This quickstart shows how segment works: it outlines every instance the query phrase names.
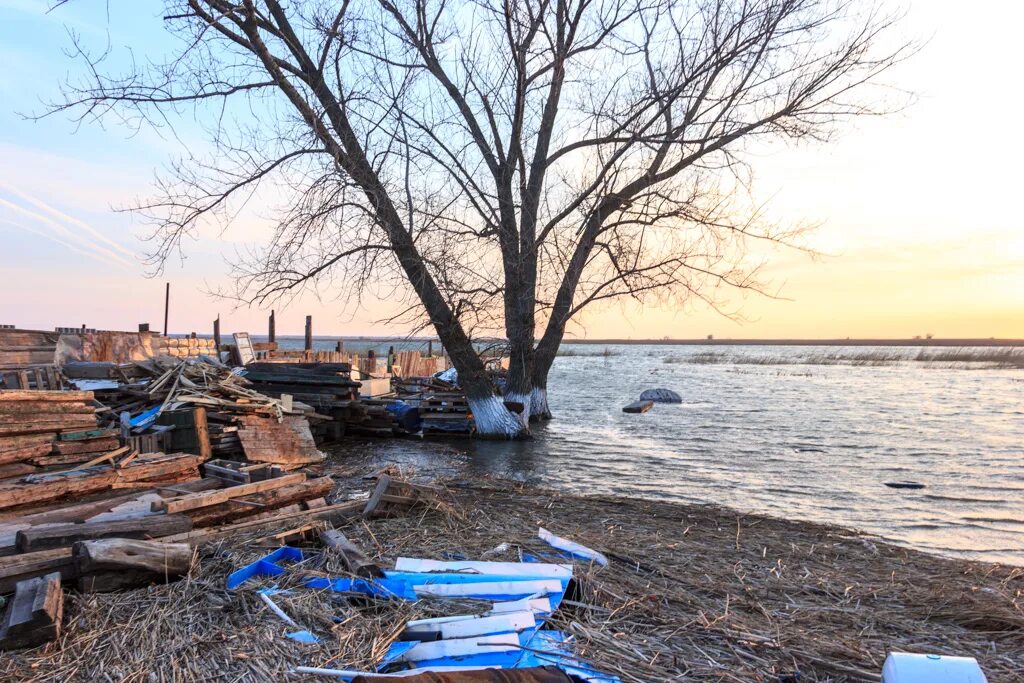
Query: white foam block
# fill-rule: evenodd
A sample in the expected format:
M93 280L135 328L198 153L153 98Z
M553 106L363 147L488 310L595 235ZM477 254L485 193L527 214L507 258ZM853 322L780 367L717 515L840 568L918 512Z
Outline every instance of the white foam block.
M514 633L499 635L478 636L467 638L420 643L406 652L400 657L400 661L412 662L437 659L448 657L458 657L482 654L506 652L520 649L519 636Z
M542 578L568 578L572 576L573 568L571 564L525 563L513 562L459 561L442 561L412 558L398 558L395 568L397 571L414 572L457 572L507 576L528 576Z
M418 597L465 597L469 598L487 596L526 596L538 594L546 595L553 593L561 593L563 589L560 581L556 579L547 579L534 581L518 581L486 582L451 584L433 584L417 585L413 588Z

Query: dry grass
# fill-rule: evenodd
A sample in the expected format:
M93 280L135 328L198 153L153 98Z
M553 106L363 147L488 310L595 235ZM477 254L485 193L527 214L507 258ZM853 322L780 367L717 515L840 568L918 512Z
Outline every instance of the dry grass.
M1024 667L1024 569L945 559L879 543L839 528L759 517L714 508L622 499L577 497L492 481L487 488L452 485L453 502L442 510L351 525L345 533L385 563L403 555L437 558L479 558L503 541L512 548L488 559L511 559L548 549L535 538L538 524L607 553L613 562L606 568L578 565L576 586L551 623L576 637L580 654L599 668L618 673L625 682L703 681L774 682L789 680L832 682L876 681L888 649L976 655L993 681L1019 681ZM291 629L270 612L251 589L228 592L223 587L227 573L268 551L252 546L255 536L204 547L201 560L187 581L135 591L70 599L62 642L0 659L0 679L28 681L261 681L290 679L294 664L366 669L377 661L408 619L467 609L440 601L403 602L349 601L340 596L301 589L273 599L302 626L319 634L322 643L304 646L283 637ZM340 570L328 560L312 561L307 571L338 575Z

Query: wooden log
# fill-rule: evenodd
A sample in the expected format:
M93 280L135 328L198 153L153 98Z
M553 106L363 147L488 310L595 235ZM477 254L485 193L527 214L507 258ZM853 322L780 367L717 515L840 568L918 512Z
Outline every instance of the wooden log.
M201 456L186 454L152 454L137 459L127 467L119 469L108 466L99 466L87 469L36 475L28 482L0 483L0 510L24 505L56 500L69 495L84 495L114 488L116 484L136 484L148 481L161 481L174 478L181 479L198 478L198 467L202 460Z
M38 646L59 637L63 612L63 592L61 586L61 574L51 573L44 576L21 581L16 586L15 595L8 605L0 629L0 649L8 650Z
M158 541L117 538L83 541L74 544L72 553L78 572L83 575L112 570L125 570L149 572L163 576L179 577L187 574L191 566L193 555L192 547L187 543L163 543Z
M304 482L307 478L305 474L297 473L257 482L232 486L208 492L192 494L177 498L153 502L152 508L153 512L164 512L172 514L223 503L229 500Z
M635 401L623 407L622 411L625 413L630 413L634 414L645 413L655 406L653 401Z
M25 447L15 450L11 450L0 452L0 465L11 463L21 462L49 455L51 451L52 445L48 442L46 443Z
M32 527L18 531L16 537L16 547L22 553L70 546L79 541L112 538L151 539L190 531L193 526L192 520L184 515L152 515L144 517L112 521L75 523Z
M369 578L375 577L379 578L384 576L383 570L365 555L360 548L353 543L338 529L320 531L320 540L337 554L348 571L354 575Z
M334 483L330 476L303 481L299 483L230 500L221 504L200 508L186 512L196 527L209 526L216 524L221 524L261 512L283 507L289 504L326 496L333 488Z

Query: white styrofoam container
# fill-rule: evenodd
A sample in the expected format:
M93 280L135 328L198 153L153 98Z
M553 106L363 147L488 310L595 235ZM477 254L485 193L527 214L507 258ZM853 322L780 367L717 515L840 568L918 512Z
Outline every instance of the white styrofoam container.
M884 663L882 673L882 683L987 683L987 680L975 658L903 653L890 653Z

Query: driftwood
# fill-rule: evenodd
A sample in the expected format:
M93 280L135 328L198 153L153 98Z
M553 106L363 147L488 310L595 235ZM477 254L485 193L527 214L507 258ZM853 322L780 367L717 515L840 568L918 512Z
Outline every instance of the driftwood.
M36 646L59 637L63 612L63 592L61 586L61 574L51 573L44 576L21 581L17 584L14 597L7 606L0 629L0 649L8 650Z
M72 553L76 571L79 576L79 589L84 592L102 592L137 587L155 582L161 582L187 574L191 566L193 554L191 546L186 543L168 543L118 538L77 542Z
M384 576L383 570L365 555L360 548L353 543L339 530L325 530L320 533L320 538L323 543L338 555L349 572L354 575L369 578L379 578Z
M184 515L152 515L144 517L112 521L63 524L25 529L17 532L16 545L19 551L26 552L71 546L78 541L109 538L128 538L135 539L156 538L189 531L193 526L192 520Z

